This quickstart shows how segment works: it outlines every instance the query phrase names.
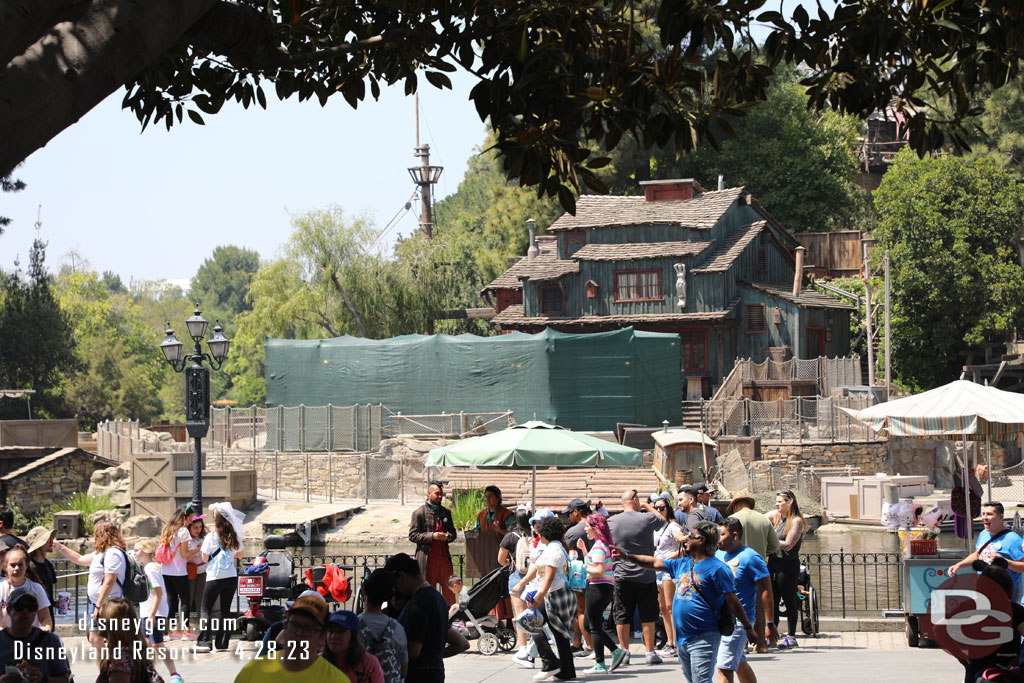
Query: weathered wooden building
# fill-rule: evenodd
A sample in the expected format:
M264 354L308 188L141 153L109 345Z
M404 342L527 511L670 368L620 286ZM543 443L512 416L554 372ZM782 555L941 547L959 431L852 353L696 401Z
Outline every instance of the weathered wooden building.
M760 359L772 347L786 347L796 358L848 355L850 305L802 287L802 247L741 187L708 192L692 179L644 182L644 196L580 196L576 215L564 214L547 229L550 234L537 239L537 254L519 260L482 291L495 302L496 315L491 322L502 330L537 331L545 327L568 332L598 331L630 326L643 330L678 333L682 343L681 365L687 380L687 400L707 396L730 370L736 357Z

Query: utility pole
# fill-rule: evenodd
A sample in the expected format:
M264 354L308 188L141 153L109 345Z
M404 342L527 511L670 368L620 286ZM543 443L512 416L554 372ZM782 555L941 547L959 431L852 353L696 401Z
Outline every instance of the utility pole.
M874 340L872 316L872 299L870 277L869 245L862 242L863 252L863 272L866 291L866 305L865 309L866 313L865 319L867 342L869 397L871 391L875 384L874 350L873 346Z
M415 128L416 144L414 148L414 156L420 158L421 162L419 166L409 167L408 170L414 182L418 185L421 204L421 218L420 223L421 233L428 238L432 237L434 225L432 213L432 188L438 181L443 170L442 166L431 166L429 162L429 145L420 145L418 92L415 97Z
M884 320L885 368L886 402L890 399L891 383L891 345L890 322L890 253L888 248L885 253L884 268L884 292L885 316Z

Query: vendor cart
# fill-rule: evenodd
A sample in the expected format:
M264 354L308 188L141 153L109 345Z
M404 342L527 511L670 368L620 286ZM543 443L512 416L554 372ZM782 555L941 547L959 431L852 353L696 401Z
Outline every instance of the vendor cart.
M903 600L905 616L905 632L909 647L931 647L932 637L932 626L929 615L931 592L948 578L949 567L964 558L964 552L959 550L939 550L937 555L922 555L905 558L902 566Z

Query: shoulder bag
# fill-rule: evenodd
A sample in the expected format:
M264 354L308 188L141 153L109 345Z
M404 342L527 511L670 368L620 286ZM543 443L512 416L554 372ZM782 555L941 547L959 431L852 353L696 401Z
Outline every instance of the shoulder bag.
M735 626L735 619L727 604L724 600L718 612L718 622L717 624L719 633L724 636L729 636L733 634ZM698 585L693 579L693 570L691 565L690 576L690 583L705 602L709 608L713 609L712 605L703 594Z

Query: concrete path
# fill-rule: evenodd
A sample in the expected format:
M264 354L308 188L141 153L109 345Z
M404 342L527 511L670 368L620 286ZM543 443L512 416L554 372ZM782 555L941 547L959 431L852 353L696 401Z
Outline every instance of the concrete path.
M797 649L750 656L750 662L761 683L801 683L807 681L835 683L870 683L896 681L939 683L958 683L963 680L963 668L951 657L940 650L907 648L902 633L856 632L824 635L817 639L804 638ZM243 663L254 656L254 644L232 641L232 653L194 654L186 650L183 642L176 650L180 656L179 669L187 683L230 683ZM502 682L529 683L533 672L516 667L508 655L485 656L475 653L475 646L468 653L446 660L447 680L456 683ZM631 665L611 674L584 677L580 672L579 680L608 681L639 681L643 683L680 683L683 679L677 661L656 666ZM97 670L95 662L79 660L71 666L78 682L83 683L95 680ZM81 655L84 639L80 637L66 638L66 644ZM642 648L633 645L633 662L643 661ZM590 666L589 660L577 660L579 672ZM160 673L167 679L166 672L161 666Z

